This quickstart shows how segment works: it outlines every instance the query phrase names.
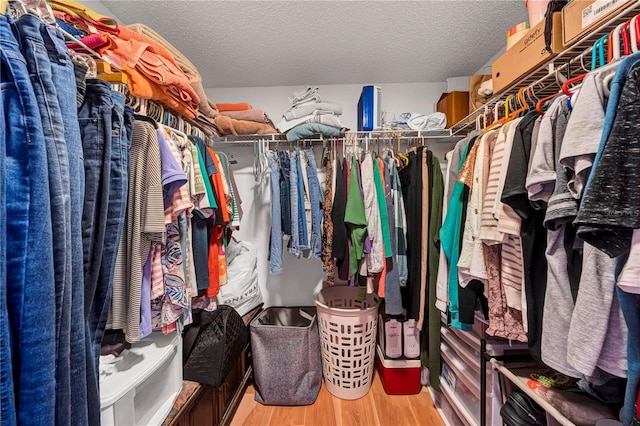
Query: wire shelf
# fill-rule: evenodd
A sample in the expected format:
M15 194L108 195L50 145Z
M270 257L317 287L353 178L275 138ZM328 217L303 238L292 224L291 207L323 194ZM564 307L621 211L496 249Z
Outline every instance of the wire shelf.
M364 141L368 138L369 142L398 140L402 142L416 141L422 139L429 143L454 143L462 137L452 135L451 129L444 129L440 130L421 131L403 130L383 130L352 132L347 132L346 137L334 138L327 138L320 134L315 135L309 138L296 141L288 141L285 134L259 134L216 137L209 140L212 146L222 146L253 147L255 141L267 141L282 145L299 143L308 144L320 144L326 141L338 140L343 141L354 135L356 139Z
M475 128L476 118L484 113L486 107L491 109L497 102L504 101L508 96L521 87L531 87L539 98L557 93L559 89L557 81L557 73L561 72L571 75L584 74L583 66L589 68L591 59L588 53L596 40L601 37L604 33L609 32L619 25L627 21L640 12L640 0L634 0L634 3L607 20L601 25L586 35L579 41L552 58L525 76L517 80L500 93L495 95L482 107L474 111L451 127L452 135L463 135Z

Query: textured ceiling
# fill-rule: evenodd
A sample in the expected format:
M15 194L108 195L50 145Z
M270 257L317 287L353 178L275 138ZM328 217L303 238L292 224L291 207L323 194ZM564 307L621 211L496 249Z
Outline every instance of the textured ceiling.
M183 52L198 68L203 76L205 87L241 87L324 84L440 82L449 77L469 75L475 72L505 45L505 32L512 26L527 19L523 0L375 1L208 1L101 0L119 21L126 24L141 22L153 28Z

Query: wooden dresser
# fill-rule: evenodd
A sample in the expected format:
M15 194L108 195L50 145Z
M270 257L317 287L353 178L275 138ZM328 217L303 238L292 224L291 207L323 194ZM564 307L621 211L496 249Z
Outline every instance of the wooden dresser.
M225 426L229 425L241 401L252 373L250 342L248 342L239 358L220 386L217 388L188 381L184 381L182 390L173 407L162 426ZM247 326L251 321L262 309L262 304L242 317Z

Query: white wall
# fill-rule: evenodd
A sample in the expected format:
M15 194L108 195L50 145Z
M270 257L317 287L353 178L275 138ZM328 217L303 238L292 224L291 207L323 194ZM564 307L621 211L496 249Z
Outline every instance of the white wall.
M321 261L314 259L298 259L284 251L283 256L283 273L279 275L268 275L268 259L271 224L271 189L268 174L261 184L256 184L253 175L253 149L245 145L236 147L226 144L218 148L230 154L239 162L233 168L243 203L244 214L240 230L237 234L238 239L249 241L257 245L258 253L259 282L266 306L281 306L314 305L314 295L322 288L324 277ZM447 90L447 83L393 84L381 84L383 109L394 113L407 112L417 112L430 113L435 110L435 105L441 93ZM247 102L256 108L264 109L275 122L290 106L288 96L302 87L277 87L206 89L207 95L215 102L233 103L238 102ZM332 86L319 86L322 99L342 103L344 108L343 123L355 130L357 123L357 102L363 85L334 85ZM429 146L441 160L445 152L453 147L450 143L435 143ZM320 161L321 147L315 146L316 161ZM320 172L320 182L324 183L324 174Z
M469 76L463 76L460 77L447 78L447 92L460 91L469 91Z
M98 0L85 0L81 2L89 8L96 12L110 17L117 21L118 23L122 23L122 20L117 17L108 7Z
M305 88L300 86L280 86L278 87L222 88L210 88L206 89L207 96L215 103L227 103L248 102L255 108L264 109L276 125L281 117L290 107L289 95ZM382 110L397 114L404 112L419 112L427 114L435 111L435 104L438 100L442 92L446 91L447 87L446 83L409 83L405 84L375 84L382 88ZM353 130L357 130L357 104L363 85L327 85L319 87L319 93L322 100L336 102L342 104L344 112L341 118L344 126Z
M283 250L283 273L279 275L268 275L269 263L268 259L271 225L271 195L270 176L266 174L261 184L255 182L253 174L253 149L245 147L234 147L226 145L218 149L232 156L239 163L232 166L242 201L243 215L239 232L234 234L238 240L251 242L258 247L258 278L265 306L309 306L314 304L314 295L321 289L324 278L324 274L321 261L314 259L298 259ZM321 149L317 145L314 149L316 156L316 161L320 161ZM324 174L320 173L320 181L324 183Z

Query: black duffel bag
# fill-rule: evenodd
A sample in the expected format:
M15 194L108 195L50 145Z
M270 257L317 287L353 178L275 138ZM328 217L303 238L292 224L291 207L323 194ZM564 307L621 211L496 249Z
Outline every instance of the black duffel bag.
M241 317L234 309L226 305L221 305L213 312L203 311L198 314L194 314L194 322L185 328L183 339L183 358L184 362L183 373L183 379L217 387L220 385L239 357L248 342L248 330Z

